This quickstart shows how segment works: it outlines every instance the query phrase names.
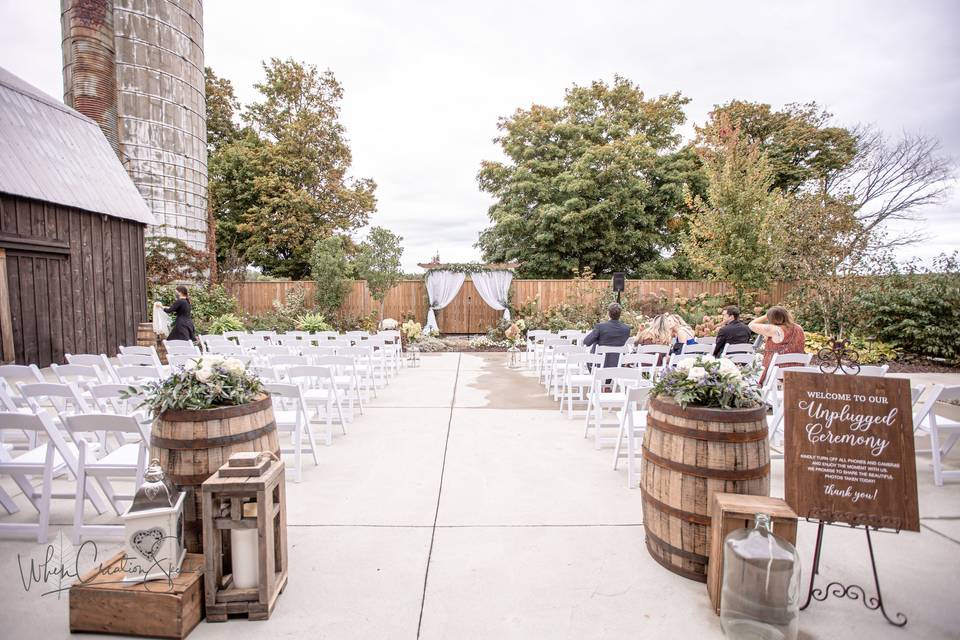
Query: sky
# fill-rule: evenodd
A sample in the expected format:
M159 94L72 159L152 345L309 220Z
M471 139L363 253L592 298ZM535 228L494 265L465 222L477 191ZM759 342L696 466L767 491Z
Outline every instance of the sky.
M438 253L444 262L479 260L476 237L488 224L489 197L478 189L476 177L481 161L502 159L494 139L498 119L533 104L560 105L565 89L620 74L638 84L650 96L679 91L691 99L683 132L688 137L714 105L737 99L765 102L780 107L791 102L817 101L833 113L837 124L872 123L894 138L906 131L939 137L945 153L960 160L960 3L947 0L808 2L803 0L622 2L597 1L367 2L204 0L205 63L233 83L241 103L257 99L253 84L262 78L261 60L290 57L332 70L345 89L341 116L353 153L352 175L376 180L378 207L370 221L404 237L403 266L409 272ZM0 64L55 97L62 98L59 3L54 0L0 0ZM928 259L937 253L960 249L960 189L955 189L946 203L921 211L927 240L902 252L901 256ZM917 228L911 224L890 228L892 234Z

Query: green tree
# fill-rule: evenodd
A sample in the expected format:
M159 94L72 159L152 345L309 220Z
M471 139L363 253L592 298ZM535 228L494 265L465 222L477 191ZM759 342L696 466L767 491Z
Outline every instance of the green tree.
M252 263L268 275L301 279L310 272L309 256L316 240L340 231L351 231L364 225L376 205L373 180L348 178L352 157L339 116L342 88L331 71L319 72L316 67L291 60L272 59L264 64L265 80L255 85L263 99L248 106L241 118L248 126L236 139L220 148L216 160L211 161L211 188L217 208L218 234L222 236L220 255L226 260L235 259L238 269Z
M849 165L858 152L857 136L848 129L830 125L832 115L814 102L803 104L790 104L778 112L768 104L734 100L713 109L705 126L697 128L697 145L711 147L716 152L721 150L715 147L724 137L724 129L736 128L749 144L756 144L767 157L772 177L770 189L780 189L788 193L795 192L812 183L822 184Z
M724 119L709 139L709 144L703 151L704 168L708 179L707 199L695 196L690 199L689 225L682 242L683 250L693 264L713 278L730 281L735 290L738 301L745 302L747 292L765 287L769 282L779 259L780 238L787 202L779 190L770 190L774 176L767 159L757 144L750 142Z
M495 139L507 157L507 162L483 161L477 178L481 189L496 198L488 213L492 223L481 235L478 244L486 261L521 261L519 275L529 277L569 277L570 273L588 268L599 275L621 270L635 276L651 268L671 248L682 212L684 186L696 192L699 163L691 151L677 150L680 140L677 129L686 120L682 108L689 100L678 93L648 99L638 87L618 75L610 85L598 80L587 86L574 86L566 92L562 107L533 106L498 121L500 135Z
M230 80L217 76L211 67L205 67L206 122L208 154L214 154L218 148L235 140L239 134L240 130L236 120L240 107Z
M315 283L315 298L318 310L327 317L331 317L338 311L351 290L352 282L349 263L347 257L347 246L350 240L344 236L334 235L317 241L310 255L311 276Z
M402 237L384 228L374 226L371 230L366 240L361 243L355 261L357 278L366 280L370 295L380 304L379 317L383 320L384 301L388 293L401 280Z

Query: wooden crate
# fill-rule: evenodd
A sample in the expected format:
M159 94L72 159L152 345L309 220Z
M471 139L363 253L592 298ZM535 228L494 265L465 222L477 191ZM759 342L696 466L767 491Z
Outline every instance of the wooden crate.
M203 554L186 554L180 573L173 578L172 583L165 581L153 581L146 583L123 583L124 574L120 564L124 552L119 552L108 561L84 574L69 590L69 615L71 632L91 632L126 635L184 639L204 616L203 580L204 558Z
M720 609L723 569L723 543L727 535L737 529L754 527L754 514L765 513L771 515L774 533L792 544L796 544L797 524L797 515L782 499L759 496L724 493L714 493L711 509L712 523L707 579L707 588L714 611L719 615Z

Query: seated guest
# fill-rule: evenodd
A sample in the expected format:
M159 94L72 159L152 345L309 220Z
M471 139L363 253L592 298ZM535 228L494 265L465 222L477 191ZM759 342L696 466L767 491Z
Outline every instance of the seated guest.
M750 322L748 326L751 331L765 337L763 363L763 373L760 380L762 385L774 354L805 353L805 335L801 326L795 323L789 311L781 306L774 306L769 308L766 314Z
M680 354L684 345L696 344L697 342L693 329L677 314L669 314L668 323L669 323L671 336L675 341L671 347L671 354Z
M722 355L725 345L730 344L747 344L751 343L753 338L750 329L745 323L740 320L740 310L738 306L734 305L726 306L722 311L722 325L718 331L713 355L718 358Z
M634 344L638 346L643 345L660 345L669 346L672 341L671 328L669 321L669 314L660 314L650 320L644 328L640 331L635 339Z
M623 309L616 303L611 303L608 308L609 321L598 323L583 340L583 345L591 347L591 351L595 353L595 346L610 346L621 347L625 345L630 336L630 327L619 320ZM617 365L619 354L613 353L607 353L604 359L604 367L612 367Z

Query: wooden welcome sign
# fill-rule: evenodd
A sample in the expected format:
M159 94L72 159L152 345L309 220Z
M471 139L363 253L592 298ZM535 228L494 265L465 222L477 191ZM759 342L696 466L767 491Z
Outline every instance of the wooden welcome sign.
M919 531L919 518L910 388L908 379L795 372L786 370L784 377L785 483L786 501L799 516L830 522Z

